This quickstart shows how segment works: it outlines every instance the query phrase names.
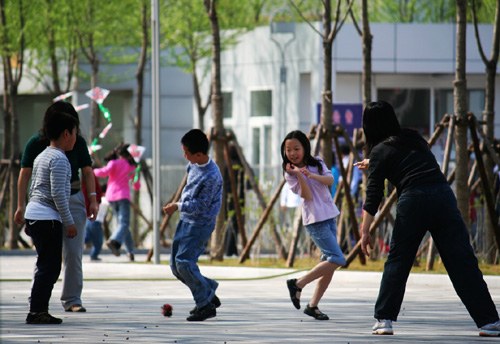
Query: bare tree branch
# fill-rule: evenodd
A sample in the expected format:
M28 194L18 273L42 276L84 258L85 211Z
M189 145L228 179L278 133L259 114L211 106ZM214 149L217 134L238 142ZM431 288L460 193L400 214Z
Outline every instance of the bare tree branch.
M484 52L484 51L479 33L478 26L477 14L476 7L476 2L475 0L471 0L471 5L473 21L474 31L478 48L481 58L482 59L484 64L488 64L488 60Z
M312 25L312 23L306 18L305 17L302 12L299 8L294 2L293 0L289 0L289 2L302 19L312 28L312 30L322 37L323 37L323 34ZM323 1L322 0L324 6L324 0Z

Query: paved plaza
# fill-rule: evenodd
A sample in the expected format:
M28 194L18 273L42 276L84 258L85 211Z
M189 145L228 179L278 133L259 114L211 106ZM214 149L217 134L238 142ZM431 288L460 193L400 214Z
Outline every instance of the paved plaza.
M342 270L337 272L320 305L321 310L330 316L330 321L318 321L294 309L289 299L285 279L300 276L301 272L291 269L279 269L232 267L202 267L202 272L209 277L219 280L220 285L217 293L222 302L216 317L202 322L189 322L185 320L194 304L189 290L174 278L168 266L144 263L145 255L138 255L135 263L129 263L125 256L120 257L104 254L102 263L90 262L87 255L84 261L84 289L83 298L87 313L64 313L59 302L61 282L56 283L51 299L50 313L63 319L62 325L26 325L24 321L27 313L32 271L35 260L34 254L21 254L1 253L0 258L0 297L1 343L388 343L479 343L500 342L500 338L479 338L476 327L455 293L446 275L411 274L405 298L398 322L394 326L395 336L375 336L371 334L373 307L378 291L381 273ZM485 276L495 302L500 306L500 276ZM165 303L173 305L173 317L167 318L161 314L160 306ZM302 292L303 308L312 292L312 285ZM168 255L164 254L162 260L168 259Z

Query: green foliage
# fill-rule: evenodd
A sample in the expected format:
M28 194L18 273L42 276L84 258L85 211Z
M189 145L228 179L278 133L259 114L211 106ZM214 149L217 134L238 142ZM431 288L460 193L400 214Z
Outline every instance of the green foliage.
M182 0L163 0L160 8L161 38L161 46L169 51L168 63L175 65L190 73L194 71L199 60L211 57L211 27L202 1ZM265 0L244 1L220 0L217 3L217 11L221 32L220 31L222 50L237 43L238 36L255 26L255 20L256 14L264 4Z

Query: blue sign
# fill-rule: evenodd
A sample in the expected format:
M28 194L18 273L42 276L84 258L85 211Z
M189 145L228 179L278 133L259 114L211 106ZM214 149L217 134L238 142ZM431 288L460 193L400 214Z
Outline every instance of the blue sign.
M358 103L338 103L333 105L332 121L333 125L341 125L348 134L352 137L354 129L362 127L362 113L363 109L362 104ZM317 122L320 123L321 111L321 103L317 103Z

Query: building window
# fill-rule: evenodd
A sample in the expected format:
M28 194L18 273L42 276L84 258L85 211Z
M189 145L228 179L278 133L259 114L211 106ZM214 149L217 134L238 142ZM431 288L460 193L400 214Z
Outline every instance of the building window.
M250 112L251 117L272 117L272 90L259 90L257 91L251 91L250 98L251 107Z
M261 164L260 163L260 128L258 127L254 127L256 128L252 128L252 164L257 165Z
M454 114L454 98L452 89L441 89L436 91L435 98L435 123L439 123L445 114ZM485 103L485 94L484 90L471 89L467 91L467 107L468 111L472 112L477 118L481 118Z
M223 118L232 118L232 92L222 92L223 112Z
M388 101L394 108L395 112L402 127L408 127L419 131L423 135L429 135L430 119L430 89L406 89L397 88L393 89L377 89L378 99Z

